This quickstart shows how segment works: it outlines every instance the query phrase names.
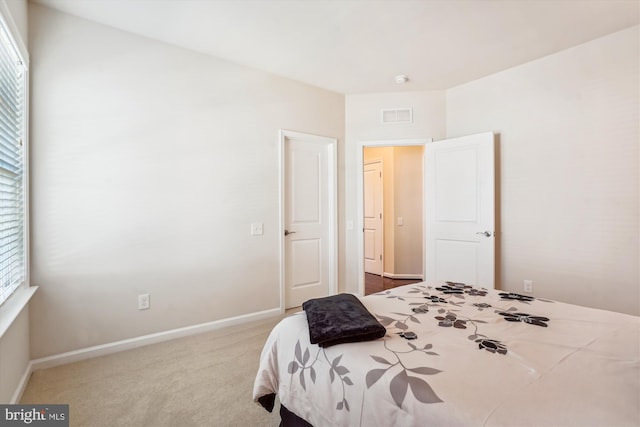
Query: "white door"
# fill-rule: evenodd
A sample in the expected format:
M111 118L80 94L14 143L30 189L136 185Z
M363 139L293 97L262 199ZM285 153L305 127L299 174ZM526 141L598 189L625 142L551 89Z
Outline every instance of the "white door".
M337 252L336 223L337 219L336 196L336 140L312 135L283 131L281 138L284 148L284 213L283 217L284 261L284 278L285 308L297 307L310 298L324 297L337 291Z
M490 132L435 142L426 145L427 166L426 171L426 246L425 275L427 283L435 283L445 281L459 282L494 289L495 251L495 215L494 134Z
M364 216L364 264L365 272L379 275L383 275L383 198L382 163L379 161L365 164L364 169L363 181L364 185L364 204L363 208Z

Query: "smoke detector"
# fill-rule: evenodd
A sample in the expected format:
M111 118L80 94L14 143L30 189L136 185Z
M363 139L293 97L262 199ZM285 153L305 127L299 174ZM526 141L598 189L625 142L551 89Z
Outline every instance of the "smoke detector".
M396 75L394 79L397 84L402 84L406 83L409 79L408 76L404 75Z

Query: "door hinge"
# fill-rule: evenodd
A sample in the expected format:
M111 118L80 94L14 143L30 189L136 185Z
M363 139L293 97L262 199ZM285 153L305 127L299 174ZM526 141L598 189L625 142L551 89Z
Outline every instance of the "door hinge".
M382 219L382 213L380 213L379 216L380 219Z

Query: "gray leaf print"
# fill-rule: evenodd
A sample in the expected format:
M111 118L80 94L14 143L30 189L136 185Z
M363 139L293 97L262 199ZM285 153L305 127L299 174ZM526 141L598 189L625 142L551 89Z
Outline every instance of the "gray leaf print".
M402 407L402 404L406 395L409 384L409 378L404 370L403 370L393 378L390 383L390 391L393 398L398 407Z
M411 390L416 399L421 402L426 403L437 403L442 401L435 393L429 384L425 381L420 378L414 377L408 377Z
M302 363L302 356L301 349L299 341L296 343L295 350L295 356L297 360L301 363Z
M350 372L346 367L342 366L339 366L335 367L335 370L338 375L342 376Z
M301 385L306 392L306 386L304 374L304 370L301 370L300 373L300 377L299 375Z
M342 355L341 355L337 357L332 361L331 367L332 366L334 369L337 366L340 361L342 357Z
M406 369L412 372L424 375L433 375L441 372L440 370L428 367L417 367L419 368Z
M400 329L404 330L408 329L408 326L405 324L399 321L397 321L395 325L398 329Z
M370 371L369 371L366 376L366 382L367 388L369 388L382 377L386 371L386 369L374 369Z
M391 363L385 359L381 357L373 355L369 356L376 361L380 363L387 364L387 365L391 365Z

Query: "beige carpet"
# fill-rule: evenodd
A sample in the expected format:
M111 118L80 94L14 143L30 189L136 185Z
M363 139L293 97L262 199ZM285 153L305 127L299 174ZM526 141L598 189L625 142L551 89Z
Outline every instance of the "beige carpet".
M70 404L70 426L181 426L278 426L278 403L272 415L252 401L252 389L261 350L271 328L279 321L279 317L201 334L34 372L19 403L28 404Z

